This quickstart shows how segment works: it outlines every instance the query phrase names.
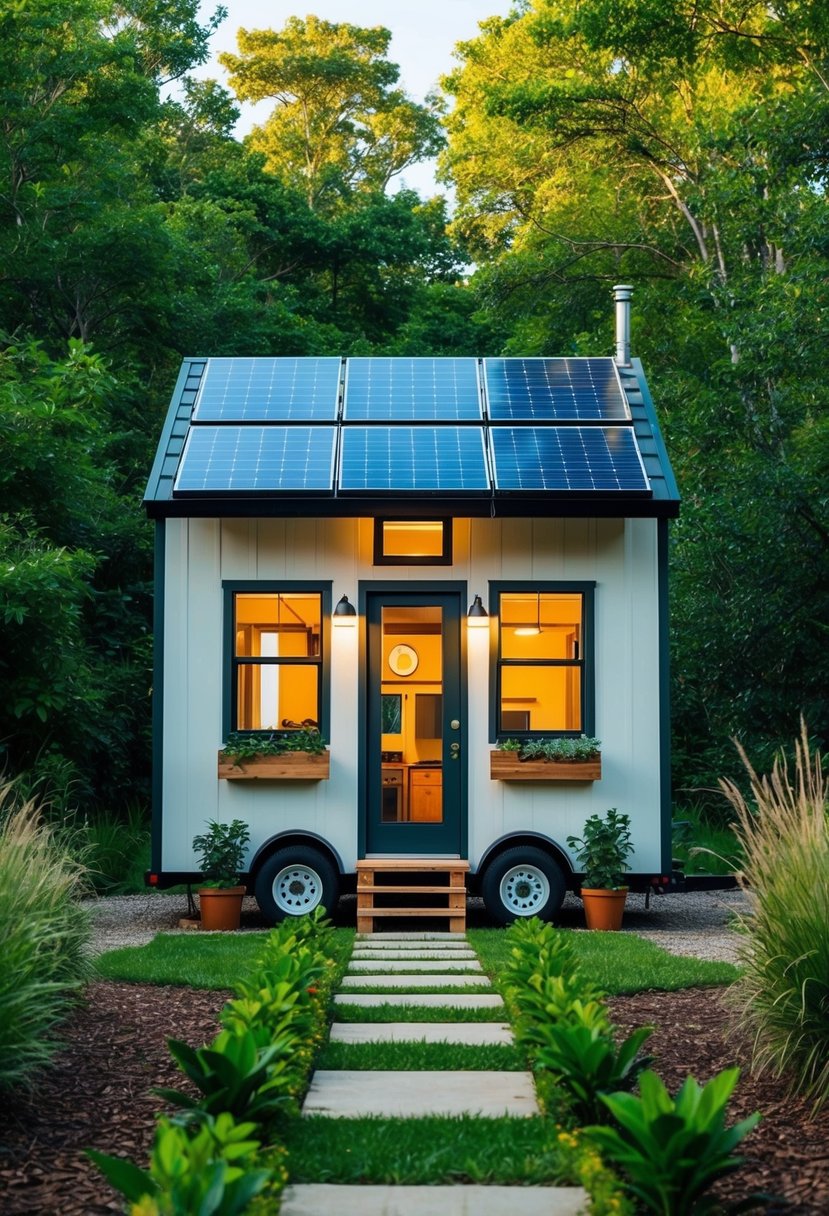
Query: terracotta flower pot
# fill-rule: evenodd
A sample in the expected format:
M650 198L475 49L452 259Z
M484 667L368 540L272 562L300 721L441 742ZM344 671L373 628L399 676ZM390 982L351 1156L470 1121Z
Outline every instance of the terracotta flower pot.
M622 924L623 914L628 887L614 889L599 889L581 888L581 895L583 902L587 927L592 930L619 930Z
M246 889L243 885L229 888L219 888L205 887L199 888L199 900L202 930L227 931L239 930L242 904Z

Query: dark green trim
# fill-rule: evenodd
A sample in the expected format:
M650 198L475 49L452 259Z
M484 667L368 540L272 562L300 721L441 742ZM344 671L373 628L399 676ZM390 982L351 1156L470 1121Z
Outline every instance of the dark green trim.
M672 864L672 792L671 769L671 717L669 607L669 542L667 521L662 520L657 523L658 622L659 702L661 864L663 874L670 876Z
M453 565L453 522L451 518L435 516L422 518L418 521L406 519L398 522L411 522L440 523L442 527L442 554L437 557L385 556L383 548L383 524L397 522L396 515L383 515L374 519L374 542L373 565L378 566L449 566Z
M582 734L593 736L595 731L595 581L541 581L526 579L489 582L488 608L494 627L490 628L489 732L490 742L496 743L502 738L577 737ZM553 660L500 660L500 599L503 594L528 591L552 594L580 594L583 599L583 648L579 663ZM582 729L577 731L498 731L498 708L500 704L500 667L505 666L572 667L578 665L581 669Z
M672 512L658 513L662 517L672 517L678 515L680 496L679 489L673 471L658 421L657 414L640 359L633 359L631 363L642 395L644 408L650 427L654 444L665 480L665 486L668 499L675 508Z
M163 786L163 756L164 734L163 699L164 687L164 647L166 536L166 521L158 520L155 525L154 546L153 654L152 723L152 796L151 819L151 872L160 873L162 866Z
M234 597L237 593L259 594L289 592L305 592L321 594L321 623L319 679L320 731L325 741L330 742L331 617L332 613L332 580L223 580L223 671L222 724L223 740L235 729L236 675L239 664L235 656ZM307 660L294 660L286 659L283 664L310 665ZM274 734L271 729L262 734ZM258 732L248 732L254 736ZM242 660L252 662L257 660Z

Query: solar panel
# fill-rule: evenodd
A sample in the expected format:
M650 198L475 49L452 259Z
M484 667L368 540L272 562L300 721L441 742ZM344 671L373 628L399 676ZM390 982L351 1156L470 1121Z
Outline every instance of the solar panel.
M341 360L337 357L316 358L269 357L265 358L218 358L208 360L192 420L198 422L291 421L335 421L337 414Z
M344 492L404 492L408 491L489 492L490 487L481 427L429 426L407 427L403 426L343 427L340 475L340 490Z
M630 414L614 360L607 358L508 358L484 360L484 374L487 394L489 418L493 421L630 421Z
M477 360L473 358L352 358L347 361L343 418L349 421L406 422L463 421L480 421L482 416L477 371Z
M500 491L611 491L650 492L633 429L629 427L501 427L489 428L493 452L496 489Z
M174 484L174 493L271 492L302 491L333 492L333 478L336 426L301 427L259 426L213 426L191 427Z

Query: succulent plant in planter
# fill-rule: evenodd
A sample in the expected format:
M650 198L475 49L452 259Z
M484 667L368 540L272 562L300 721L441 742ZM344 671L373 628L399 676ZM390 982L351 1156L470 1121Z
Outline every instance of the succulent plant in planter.
M630 835L630 817L611 807L604 815L594 814L586 820L582 837L567 836L567 845L576 852L576 860L583 873L581 891L588 928L617 929L621 927L624 905L628 888L624 884L625 871L630 869L627 859L633 851Z
M236 819L229 824L208 821L208 831L193 838L193 847L199 859L199 867L203 877L199 890L199 897L202 929L210 930L239 929L245 887L239 883L240 875L244 868L246 850L250 837L248 826L244 821Z

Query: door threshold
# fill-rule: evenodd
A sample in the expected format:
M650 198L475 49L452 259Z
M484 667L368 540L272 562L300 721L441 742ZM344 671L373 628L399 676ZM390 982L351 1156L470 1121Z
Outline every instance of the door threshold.
M460 860L460 853L424 853L368 853L364 855L364 860L441 860Z

